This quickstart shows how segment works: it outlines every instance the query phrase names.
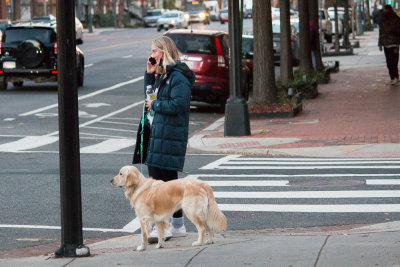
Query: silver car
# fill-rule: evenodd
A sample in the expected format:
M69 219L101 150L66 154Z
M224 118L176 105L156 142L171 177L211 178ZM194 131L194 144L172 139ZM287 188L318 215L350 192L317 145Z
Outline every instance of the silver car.
M291 19L291 41L292 53L293 65L298 65L299 63L299 20L297 19ZM272 24L273 32L273 41L274 57L274 61L278 63L280 60L281 41L280 36L281 31L280 24L280 20L273 20Z
M165 13L157 20L157 30L160 31L163 29L168 30L174 28L183 28L187 29L189 24L189 16L181 11L169 11Z
M147 9L146 15L143 19L144 25L146 27L156 27L157 23L157 21L162 15L165 12L164 9L149 9L148 11Z

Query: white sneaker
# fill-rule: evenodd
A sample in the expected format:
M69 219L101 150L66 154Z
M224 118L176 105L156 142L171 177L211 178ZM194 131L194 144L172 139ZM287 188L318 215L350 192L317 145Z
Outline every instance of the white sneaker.
M394 80L393 78L390 82L391 85L396 85L398 81L398 80L396 77Z
M171 232L173 237L183 237L187 235L187 234L186 230L185 225L180 226L182 227L176 228L171 224L170 223L170 228L169 226L170 232Z
M153 226L153 229L151 233L149 234L148 239L148 243L151 244L158 243L158 234L157 230L155 226ZM165 230L165 241L167 241L173 237L172 233L171 232L170 227L167 227Z

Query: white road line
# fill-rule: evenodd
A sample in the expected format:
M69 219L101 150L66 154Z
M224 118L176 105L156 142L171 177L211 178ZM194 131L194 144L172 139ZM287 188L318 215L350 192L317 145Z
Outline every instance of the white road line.
M264 158L255 158L239 157L235 157L237 158L233 158L230 160L251 161L278 161L282 162L289 161L322 161L320 162L327 161L365 161L367 162L372 160L375 161L396 160L400 161L400 158Z
M111 138L116 138L118 139L125 138L125 137L110 135L97 134L89 133L80 132L80 135L87 135L95 137L104 138L102 139ZM79 137L82 138L90 138L88 137Z
M127 59L128 58L132 58L134 56L132 55L126 55L128 56L124 56L121 58Z
M400 185L400 180L398 179L367 179L366 182L367 185Z
M137 217L135 218L129 223L122 228L122 230L129 231L127 232L132 232L132 233L137 231L141 226L140 227L140 222L138 218Z
M219 169L240 170L249 170L247 169L256 170L283 170L281 169L290 170L303 170L324 169L400 169L400 166L398 165L384 166L386 165L378 166L367 166L369 165L361 166L347 166L338 165L334 166L304 166L306 167L300 166L292 166L294 167L286 166L275 166L277 167L271 166L218 166L212 169Z
M0 228L7 228L26 229L36 229L55 230L60 230L61 228L60 226L56 226L38 225L18 225L4 224L0 224ZM132 229L119 229L99 228L85 228L84 226L83 230L85 231L104 232L122 232L133 233Z
M99 123L113 124L124 125L134 126L138 126L140 124L136 123L132 123L120 122L104 121L104 120Z
M2 121L13 121L16 119L14 118L6 118Z
M94 64L92 63L90 64L88 64L83 67L88 68L94 66Z
M286 180L266 181L261 181L257 180L257 181L252 180L244 181L243 180L239 181L229 181L223 180L225 181L206 181L209 185L213 187L230 186L241 186L245 187L256 186L264 186L268 187L273 186L288 186L290 181Z
M399 177L400 179L400 174L398 173L394 173L396 174L306 174L290 175L270 174L193 174L186 176L189 177L197 178L204 177L215 177L219 178L220 177L239 178L248 177L255 178L259 177L260 178L286 178L309 177L317 178L328 177L334 178L347 177Z
M284 205L262 204L218 204L219 208L223 211L238 211L279 212L294 212L317 213L371 213L396 212L400 212L400 204L354 204L332 205Z
M96 154L103 153L108 153L117 151L128 147L131 147L137 142L133 139L109 139L102 142L93 145L80 148L80 153L98 153Z
M211 131L215 130L224 123L225 117L223 117L219 119L210 125L206 128L205 127L204 131Z
M205 170L210 169L214 169L218 168L218 166L227 162L228 162L233 159L240 157L240 155L229 155L227 156L222 158L210 163L210 164L207 165L200 168L201 169Z
M143 78L144 80L144 76L142 76L134 79L119 83L110 87L98 90L89 94L84 95L80 97L78 97L78 100L81 100L95 96L102 93L117 89L126 85L134 83L142 80ZM18 115L20 116L26 116L41 112L52 108L58 107L58 104L53 104L48 106L47 106L28 112L21 114Z
M215 198L235 198L242 199L240 198L253 199L296 199L300 198L305 199L312 199L319 198L323 199L342 198L400 198L400 190L351 190L347 191L284 191L276 192L278 191L268 192L236 192L225 192L227 191L219 192L214 192Z
M106 118L108 118L125 111L130 109L134 107L144 103L144 101L143 100L127 106L121 109L115 111L103 116L97 118L87 122L79 125L79 128L85 127L86 126L97 122L102 120ZM56 131L48 134L44 136L49 136L58 135L58 133L60 132Z
M128 132L133 133L138 131L128 130L121 129L109 128L99 127L89 126L85 126L85 128L92 129L96 129L110 131L124 132Z
M230 165L337 165L342 164L340 165L361 164L399 164L400 166L400 161L367 161L363 162L357 161L335 162L321 162L317 161L311 162L302 161L290 162L281 162L259 161L253 162L241 161L230 161L223 164Z
M18 151L31 149L42 146L50 144L55 142L58 141L58 137L42 136L27 136L23 138L13 142L10 142L0 145L0 151L5 152L16 152Z

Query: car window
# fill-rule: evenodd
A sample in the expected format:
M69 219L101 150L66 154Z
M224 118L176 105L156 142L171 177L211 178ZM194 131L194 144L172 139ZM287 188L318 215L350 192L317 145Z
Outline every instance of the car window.
M229 58L229 36L226 34L222 36L222 45L224 56L227 58Z
M175 43L179 51L183 53L204 54L216 54L216 47L215 42L213 36L200 35L194 34L167 34L167 36L171 38Z
M49 29L43 28L10 28L6 30L4 39L5 37L5 42L18 42L23 41L28 39L32 39L37 40L43 42L54 42L56 41L56 37L55 32Z
M249 38L243 37L242 40L242 52L245 53L253 53L253 38Z
M319 11L320 15L320 18L323 20L327 19L325 18L325 14L324 11Z
M160 17L165 18L167 18L178 17L178 13L165 13Z
M161 11L148 11L146 15L147 16L157 16L161 15Z

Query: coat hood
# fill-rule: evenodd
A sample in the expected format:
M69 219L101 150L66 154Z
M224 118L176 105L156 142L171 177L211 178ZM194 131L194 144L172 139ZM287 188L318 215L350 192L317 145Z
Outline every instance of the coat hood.
M188 79L192 86L194 84L195 80L195 73L191 70L189 68L186 64L181 62L182 61L177 60L176 62L168 65L167 64L166 71L168 74L172 72L173 71L178 71L182 73Z

